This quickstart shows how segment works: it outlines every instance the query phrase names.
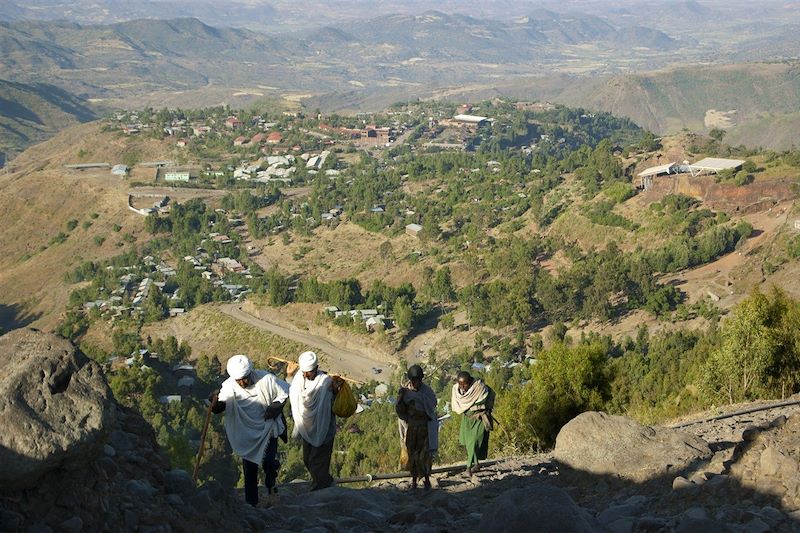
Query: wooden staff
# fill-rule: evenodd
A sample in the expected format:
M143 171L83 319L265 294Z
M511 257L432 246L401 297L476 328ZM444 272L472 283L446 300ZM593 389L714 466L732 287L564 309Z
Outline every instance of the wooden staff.
M269 361L274 360L283 363L287 364L291 364L298 365L295 361L285 359L275 356L268 356L267 361L268 367L271 369L275 369L275 366L269 363ZM364 382L355 379L340 375L338 375L341 379L345 380L357 385L362 385Z
M200 463L204 450L206 437L212 412L212 409L216 402L216 400L209 403L201 436L200 443L193 474L192 479L196 483L199 471Z

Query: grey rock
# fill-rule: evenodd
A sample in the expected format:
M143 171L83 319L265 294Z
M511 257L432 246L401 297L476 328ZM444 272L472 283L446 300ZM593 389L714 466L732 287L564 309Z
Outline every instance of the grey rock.
M673 479L672 488L675 491L694 488L695 484L680 475Z
M796 472L800 471L800 464L794 459L784 454L772 446L769 446L762 452L759 463L762 475L773 476L786 472Z
M203 512L212 506L213 506L213 501L208 491L209 490L200 490L195 493L189 500L189 502L193 507L199 511Z
M434 527L428 524L419 523L414 525L410 528L408 530L409 533L438 533L441 531L441 527Z
M195 484L191 476L185 470L175 469L166 473L164 483L167 493L172 494L185 494L190 493L196 489Z
M83 528L84 524L82 518L75 516L71 518L64 521L59 524L59 528L64 531L68 533L79 533Z
M0 485L7 489L22 489L35 486L43 474L68 463L86 463L96 458L101 448L101 442L114 419L115 410L110 391L99 366L82 355L68 340L32 329L21 328L0 336L0 420L4 429L0 434Z
M0 528L4 531L14 531L21 528L24 523L25 519L23 515L13 511L0 509Z
M576 417L564 426L557 436L554 454L555 459L575 469L597 475L612 475L635 481L641 481L661 475L668 471L683 468L695 461L711 457L711 451L705 441L687 432L675 429L644 426L628 418L599 412L586 412Z
M138 498L146 498L153 495L158 491L146 480L138 480L134 479L128 481L125 486L126 490L131 494Z
M782 521L786 518L785 514L779 510L773 507L769 506L765 506L759 511L759 515L768 522L773 525Z
M662 518L650 516L645 516L639 518L636 523L636 527L638 531L663 531L666 527L667 521Z
M597 529L584 518L578 507L564 491L554 486L546 485L534 485L527 488L511 490L494 499L492 506L487 506L477 529L479 532L492 533L502 531L528 531L533 524L542 531L558 531L563 533L595 531Z
M166 496L166 500L171 506L181 508L185 506L185 503L181 496L177 494L169 494Z
M683 512L683 516L701 520L709 518L708 512L703 508L699 507L692 507Z
M747 533L765 533L771 530L769 525L765 522L759 518L755 518L745 524L744 525L743 530Z
M781 415L777 417L770 423L770 426L775 428L777 427L781 427L786 424L787 420L787 418L785 415Z
M761 429L757 427L747 427L742 433L742 440L747 441L753 441L758 435L761 431Z
M114 476L118 470L118 466L114 460L106 456L102 456L96 463L98 467L104 471L109 478Z
M388 517L388 521L393 524L402 525L408 525L412 524L416 521L417 517L416 512L409 510L402 510Z
M729 475L721 474L720 475L716 475L710 478L704 485L705 488L717 488L726 485L729 479Z
M123 452L135 450L135 437L129 433L121 430L112 430L110 438L110 444L117 450Z
M364 509L356 509L351 513L351 517L362 522L369 523L383 522L385 518L382 514L370 510Z
M431 508L424 511L418 516L417 521L419 523L430 524L443 523L447 521L448 519L447 515L441 510L437 508Z
M139 522L139 515L131 510L125 510L123 516L124 523L127 528L134 530L138 528Z
M631 505L642 505L651 499L646 496L642 495L633 495L625 500L624 504Z
M44 524L35 524L26 530L27 533L53 533L53 529Z
M683 516L680 520L675 530L676 533L694 533L701 531L704 533L725 533L725 527L717 522L708 518L704 519L698 519L687 516Z
M112 457L112 458L116 456L116 452L115 448L108 444L103 445L103 453L108 457Z
M641 506L637 504L623 504L609 507L597 515L597 519L602 525L607 525L619 519L634 516L639 513Z
M631 533L633 530L635 522L635 518L627 517L625 518L620 518L606 525L606 530L612 533Z

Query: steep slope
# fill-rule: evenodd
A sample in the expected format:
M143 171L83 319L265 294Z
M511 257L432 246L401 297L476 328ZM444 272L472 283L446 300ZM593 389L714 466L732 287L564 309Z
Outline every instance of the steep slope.
M558 101L574 105L578 104L630 118L639 125L661 134L674 133L685 127L695 131L706 129L706 115L711 110L726 112L733 111L735 123L742 124L768 116L772 117L794 112L800 105L800 71L796 65L780 64L752 64L723 66L687 67L642 74L614 77L602 83L575 84L557 97Z
M192 531L229 528L240 530L263 526L263 522L250 522L246 517L252 512L216 483L208 483L198 491L188 472L170 469L168 460L158 447L153 429L140 415L117 404L98 365L90 361L66 340L34 330L20 329L0 337L0 389L3 393L0 416L4 428L0 449L4 470L0 480L0 528L5 531L24 531L30 529L68 531Z
M71 125L96 119L95 113L84 101L55 86L43 83L29 85L0 80L0 152L9 152L18 153L31 145L44 140Z
M786 150L798 147L798 138L797 133L800 129L800 113L790 113L783 115L753 120L734 126L726 132L725 142L732 145L737 146L741 144L753 147L767 147L777 150Z
M138 139L131 145L117 133L101 133L99 123L95 122L69 128L51 139L29 149L14 160L0 176L0 209L6 217L6 226L0 244L0 293L4 305L13 307L14 311L1 316L5 328L38 320L36 326L45 329L53 328L64 309L70 288L62 279L65 273L87 259L107 258L123 252L129 241L143 241L143 217L127 209L128 184L105 169L82 171L65 170L62 165L79 162L96 162L119 163L126 150L137 149L144 161L166 155L161 142ZM69 220L75 220L76 226L71 230L66 226Z

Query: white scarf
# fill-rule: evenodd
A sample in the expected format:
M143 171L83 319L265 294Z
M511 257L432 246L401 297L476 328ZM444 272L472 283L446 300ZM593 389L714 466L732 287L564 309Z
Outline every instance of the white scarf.
M294 423L294 428L292 434L293 438L301 437L312 446L317 447L324 443L331 424L333 393L331 389L332 379L326 374L319 372L313 380L306 380L299 370L295 375L290 386L289 395Z
M467 391L463 393L460 390L457 383L453 385L451 399L452 410L458 414L462 414L468 411L480 410L482 405L489 400L490 390L481 379L474 379L473 383ZM487 404L485 408L490 410L492 406Z
M218 401L225 401L226 405L224 422L227 436L234 452L242 458L258 464L262 463L265 451L270 439L278 437L286 429L280 417L268 420L264 419L265 409L275 401L284 402L288 399L288 384L265 371L255 370L250 374L253 384L244 389L231 377L224 381L221 388Z

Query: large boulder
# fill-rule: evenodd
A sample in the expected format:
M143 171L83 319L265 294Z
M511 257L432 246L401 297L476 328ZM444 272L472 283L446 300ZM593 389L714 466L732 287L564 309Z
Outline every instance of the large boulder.
M18 329L0 337L0 428L0 465L0 488L18 489L33 486L42 475L58 467L79 465L94 458L102 448L105 432L114 419L115 405L111 399L111 393L98 365L84 357L68 340L32 329Z
M700 438L680 430L645 426L625 417L598 412L586 412L576 417L563 427L557 436L554 456L556 460L574 469L597 475L608 475L635 481L642 481L680 470L697 461L709 458L711 454L708 444Z
M578 507L564 491L552 485L538 484L526 488L511 490L494 499L491 505L487 505L477 529L481 533L529 531L556 531L566 533L580 533L598 531L600 527L588 512Z

